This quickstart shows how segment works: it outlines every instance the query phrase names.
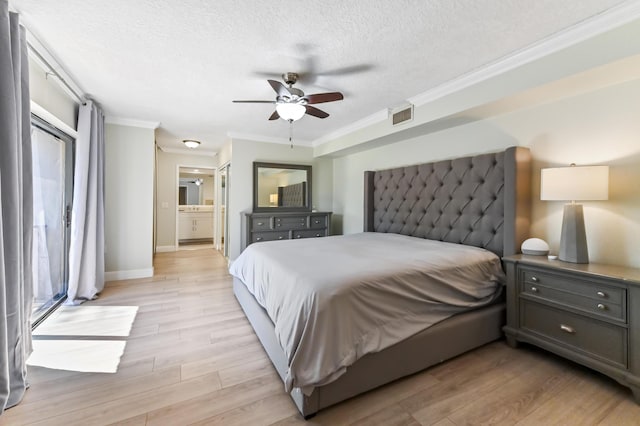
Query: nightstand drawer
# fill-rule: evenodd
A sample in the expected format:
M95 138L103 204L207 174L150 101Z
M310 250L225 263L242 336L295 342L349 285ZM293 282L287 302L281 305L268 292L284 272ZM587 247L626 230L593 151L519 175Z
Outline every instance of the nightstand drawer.
M580 294L573 293L560 288L549 287L539 284L534 284L524 281L521 285L520 294L526 298L530 298L541 301L548 301L571 307L592 314L626 323L626 312L621 305L612 303L605 298L596 299Z
M281 232L256 232L252 234L252 242L270 241L279 240L284 240L289 239L289 231L283 231Z
M613 287L594 282L583 280L573 277L558 275L546 272L522 268L523 282L535 285L542 285L562 290L566 292L582 295L597 300L604 300L608 302L621 305L625 303L625 290L622 288Z
M626 328L557 309L537 303L525 300L521 300L520 304L521 328L543 336L587 354L588 356L597 357L603 360L627 368L627 332Z
M269 217L253 217L255 218L251 218L251 229L255 231L268 230L271 228L271 218Z
M307 216L305 215L299 216L277 217L274 220L274 227L276 230L281 229L303 229L307 228Z
M520 294L526 297L553 302L574 308L592 314L626 323L626 293L624 289L584 280L541 272L527 269L523 269L520 284Z
M322 237L327 236L327 234L326 229L318 229L314 230L294 230L292 233L292 238L296 239L305 238Z

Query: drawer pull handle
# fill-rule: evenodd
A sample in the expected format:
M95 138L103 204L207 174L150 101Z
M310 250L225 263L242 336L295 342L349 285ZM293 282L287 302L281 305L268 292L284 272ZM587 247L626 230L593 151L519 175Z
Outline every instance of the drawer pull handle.
M602 292L603 291L599 291L595 294L598 294L596 295L603 298L607 297L606 293Z
M321 237L321 234L318 233L314 236L318 237Z
M533 282L538 282L539 280L536 276L532 276L531 279Z
M256 241L260 241L264 238L261 237L258 237L257 236Z
M297 235L296 237L297 239L301 238L301 235Z
M280 227L282 225L279 223L278 222L277 227Z
M283 239L283 236L279 236L278 239L281 240Z
M601 303L600 303L596 305L599 310L606 310L607 308L607 306Z
M259 226L261 226L265 223L261 222L258 222L257 225Z
M572 327L562 324L561 323L560 328L561 330L565 332L570 334L574 334L575 332L575 331Z
M319 224L321 222L319 220L315 220L314 222L315 224Z
M533 293L537 293L538 292L538 288L534 286L533 287L532 285L531 290Z

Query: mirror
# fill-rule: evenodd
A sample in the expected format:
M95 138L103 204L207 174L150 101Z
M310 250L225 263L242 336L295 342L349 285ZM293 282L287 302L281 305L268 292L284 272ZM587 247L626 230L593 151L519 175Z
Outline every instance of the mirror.
M179 174L178 197L178 205L183 206L187 205L194 206L213 206L214 202L214 181L213 170L205 169L199 169L180 167Z
M311 166L288 164L254 162L254 212L281 211L311 211Z

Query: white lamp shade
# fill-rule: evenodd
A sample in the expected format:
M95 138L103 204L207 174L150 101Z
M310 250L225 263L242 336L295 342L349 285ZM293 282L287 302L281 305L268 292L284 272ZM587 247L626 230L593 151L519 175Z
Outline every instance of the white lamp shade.
M588 200L608 200L608 186L609 166L570 166L572 167L551 168L541 169L541 200L563 200L567 201Z
M276 110L281 118L288 121L289 120L295 121L300 119L306 113L306 109L303 105L295 103L278 103L276 106Z
M277 204L278 202L278 194L276 193L272 193L274 194L270 194L269 199L271 204Z

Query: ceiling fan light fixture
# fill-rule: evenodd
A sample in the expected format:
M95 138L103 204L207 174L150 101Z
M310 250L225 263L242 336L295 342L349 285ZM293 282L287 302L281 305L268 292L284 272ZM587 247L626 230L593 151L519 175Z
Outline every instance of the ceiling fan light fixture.
M182 141L188 148L193 149L197 148L200 144L202 142L195 140L184 140Z
M298 120L303 117L306 111L305 106L297 103L277 103L276 110L281 118L287 121L294 121Z

